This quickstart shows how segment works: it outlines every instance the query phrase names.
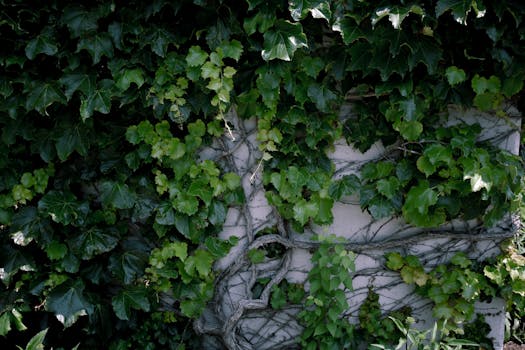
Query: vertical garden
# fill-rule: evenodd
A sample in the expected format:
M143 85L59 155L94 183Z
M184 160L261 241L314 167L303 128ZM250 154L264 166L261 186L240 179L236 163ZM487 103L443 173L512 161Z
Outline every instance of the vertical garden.
M241 241L218 238L230 209L244 207L247 201L244 183L259 178L282 231L302 232L310 226L331 224L333 204L348 195L357 195L361 208L375 219L397 216L415 227L434 228L456 219L479 221L489 228L520 209L524 170L522 158L479 140L480 125L443 125L451 105L487 112L515 127L507 111L525 108L522 91L525 78L525 5L518 1L446 0L410 1L310 0L271 0L89 1L0 1L0 343L3 349L38 349L41 342L53 349L201 349L196 323L226 273L213 266ZM305 310L297 318L304 331L293 346L309 349L352 349L361 342L396 345L410 314L383 315L372 292L356 326L342 318L347 305L342 290L352 288L353 253L335 241L310 244L313 265L308 284L281 283L270 286L260 282L258 296L265 296L268 309L294 304ZM461 337L464 326L473 316L469 305L476 300L504 297L509 315L509 336L524 337L525 243L516 237L496 258L479 263L457 254L449 266L429 271L416 259L393 252L386 255L384 263L436 305L434 314L449 336ZM335 179L335 167L328 154L341 139L364 153L379 141L393 154L362 167L359 174ZM232 167L229 157L236 149L220 146L242 144L240 124L251 119L257 146L249 179ZM241 261L255 264L280 253L267 242L244 252ZM228 340L232 329L215 329L217 346L241 346ZM323 272L338 279L323 288ZM351 106L352 118L340 117L347 106ZM292 244L270 231L280 245Z

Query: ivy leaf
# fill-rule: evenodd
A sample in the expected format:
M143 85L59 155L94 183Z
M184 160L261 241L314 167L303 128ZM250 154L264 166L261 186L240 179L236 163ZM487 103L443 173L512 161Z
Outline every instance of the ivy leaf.
M235 60L235 61L239 61L240 58L243 51L243 49L242 45L239 41L235 40L231 40L233 41L223 41L219 47L218 46L217 51L221 52L223 56L224 57L231 58Z
M37 55L42 53L51 56L55 55L58 51L58 47L57 47L56 43L49 33L44 33L39 35L35 38L28 42L25 48L25 53L27 57L32 61Z
M387 179L384 178L379 180L378 181L376 185L378 192L386 197L391 200L397 195L401 186L399 180L395 177L392 176Z
M396 6L390 7L386 7L378 9L372 14L371 18L372 26L375 26L382 18L387 17L395 29L401 29L401 25L405 18L412 13L416 14L420 16L424 16L424 11L419 5L413 5L409 7L402 7Z
M65 104L66 102L66 97L58 87L56 83L35 82L31 88L26 100L25 106L27 111L35 110L43 115L47 115L46 110L47 107L56 102L58 103Z
M323 112L328 112L330 109L330 102L335 101L337 97L328 87L323 84L312 84L308 87L307 94L316 105L319 110Z
M151 46L151 50L157 55L161 57L165 57L168 51L169 44L175 42L175 37L172 33L167 30L163 29L164 28L155 27L146 37L145 43L149 43Z
M398 131L403 138L409 141L413 141L417 140L419 136L423 131L423 125L418 121L401 121L393 124L394 129Z
M111 98L108 91L104 89L100 90L95 90L89 95L81 100L80 113L81 116L84 121L92 116L95 111L105 114L109 113L111 109Z
M319 198L318 201L319 210L315 218L315 222L321 224L327 224L332 222L333 220L332 207L333 209L333 199L329 198Z
M69 239L68 243L73 251L79 254L83 260L88 260L97 255L113 250L116 246L119 240L119 238L114 230L110 229L90 228L80 234Z
M49 219L40 217L36 208L32 206L25 206L13 215L10 230L12 232L11 237L15 244L24 246L35 240L46 239L53 234Z
M430 163L434 165L443 164L443 163L449 165L452 161L452 150L448 147L443 146L442 144L434 143L425 148L423 153Z
M459 68L455 66L452 66L447 68L445 74L447 78L448 83L452 86L456 85L466 80L466 74L464 70Z
M373 55L372 51L372 47L369 43L365 42L357 42L350 46L349 52L351 57L350 63L350 67L351 71L358 71L367 72L368 68L370 64L372 55Z
M332 182L329 188L328 192L330 197L337 201L341 199L342 197L351 195L357 192L361 185L359 178L355 175L347 175L336 181Z
M394 271L398 271L402 268L404 264L404 260L401 254L397 252L393 252L391 253L387 253L385 257L386 257L386 266L390 269Z
M489 79L479 76L477 73L472 79L471 84L472 88L476 94L480 95L486 92L492 93L496 93L500 92L501 88L501 82L499 78L495 76L491 76Z
M82 225L85 221L87 215L89 211L89 203L86 201L81 202L70 192L52 190L45 194L38 203L38 207L39 211L51 216L53 221L66 225L73 224Z
M411 47L413 48L413 52L408 58L408 63L411 70L412 70L416 67L418 63L423 63L427 68L428 74L434 74L438 66L438 64L442 56L442 50L438 44L436 43L435 39L422 35L420 35L411 42Z
M117 295L112 298L112 306L115 313L118 318L122 320L129 320L131 313L132 309L145 311L146 312L150 312L150 303L147 296L147 291L142 288L128 288L120 291Z
M409 217L411 212L416 212L420 214L424 214L428 213L428 208L437 203L438 199L438 194L434 190L429 187L428 181L424 180L420 180L417 185L412 187L407 194L405 202L403 206L403 212L408 214L407 217Z
M300 199L293 207L294 219L298 221L301 225L305 225L307 221L311 218L315 217L318 213L319 209L319 205L313 201L305 201L304 199Z
M47 328L39 332L30 339L26 346L25 350L44 350L44 346L43 343L46 336L49 328Z
M396 209L393 205L391 201L386 198L382 196L376 196L371 199L368 206L368 210L374 219L379 219L393 215L396 211Z
M367 39L367 36L364 30L363 31L353 18L345 17L333 25L332 29L340 32L343 39L344 44L349 45L353 43L359 39Z
M143 251L135 249L130 249L125 249L127 250L118 256L114 255L110 256L110 261L109 268L111 272L126 284L131 284L135 279L139 277L144 273L144 269L147 262L148 255Z
M70 5L65 8L63 14L61 18L61 22L67 25L71 34L73 38L78 38L84 33L94 31L98 28L97 20L98 22L98 17L95 12L88 11L81 6L77 5Z
M208 211L208 219L211 224L215 226L218 225L222 225L224 222L226 218L226 211L227 209L223 202L215 200L213 200L210 205Z
M101 202L106 206L110 205L118 209L128 209L132 208L136 201L136 197L134 193L130 191L128 185L119 182L109 181L105 181L101 183L99 188L101 192L100 197Z
M247 254L248 258L252 264L258 264L264 262L264 261L266 257L266 251L257 249L252 249L247 252Z
M85 128L81 125L76 125L65 129L60 137L56 141L55 146L58 156L61 161L65 161L69 156L72 152L76 150L81 156L87 156L89 145L89 141L87 133Z
M96 83L96 76L92 75L80 73L69 73L71 74L66 74L59 79L60 83L65 86L65 95L68 101L76 91L80 91L86 95L86 96L90 96L95 91Z
M196 67L201 66L205 63L208 57L208 53L207 53L200 48L200 46L191 46L186 57L186 61L189 67Z
M111 38L108 33L102 33L95 35L81 38L78 43L77 48L77 53L84 49L91 55L94 64L99 63L102 56L106 56L108 58L112 58L114 54L113 44Z
M117 75L116 80L115 86L122 91L128 90L131 84L131 83L135 83L138 89L145 83L143 70L139 68L134 69L126 69L122 71Z
M293 23L283 20L277 20L275 27L264 34L264 42L263 46L262 57L266 62L274 59L278 59L290 62L296 50L303 47L307 47L307 38L303 31L301 23Z
M317 18L324 19L328 22L330 22L331 18L330 2L325 0L289 0L289 10L292 17L295 21L299 21L307 16L308 12L310 12L313 18Z
M3 270L0 274L0 278L6 286L8 286L12 277L20 270L25 271L35 271L36 265L32 256L27 254L24 252L17 249L13 249L10 245L5 245L1 247L0 256L2 259L2 265Z
M206 277L210 274L212 265L214 260L212 256L208 251L201 249L197 249L192 256L191 256L185 261L192 260L187 264L193 265L201 277Z
M77 321L79 317L91 314L93 311L93 305L87 301L84 295L84 283L80 280L73 281L75 282L70 281L60 285L52 290L46 299L45 306L46 311L54 313L56 317L66 328L72 326Z
M467 17L472 7L475 2L472 0L438 0L436 6L436 17L440 17L444 13L451 10L455 20L459 23L466 25Z

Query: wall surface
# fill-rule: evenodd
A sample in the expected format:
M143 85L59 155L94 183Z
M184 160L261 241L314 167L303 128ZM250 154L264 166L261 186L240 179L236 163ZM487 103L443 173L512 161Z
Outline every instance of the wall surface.
M205 158L225 158L224 164L241 176L247 202L240 208L230 208L221 237L237 236L240 240L228 256L219 261L215 268L220 274L213 302L194 326L204 335L209 349L292 349L302 328L295 319L299 309L295 305L276 311L269 306L270 288L285 279L293 283L304 283L310 267L310 253L317 243L311 240L312 235L334 234L345 238L347 248L357 253L353 292L346 294L350 307L344 315L355 324L360 306L371 286L379 295L382 307L385 311L411 306L417 327L428 328L433 322L428 301L413 293L413 288L402 282L398 274L385 268L384 252L392 251L419 256L428 268L448 261L455 252L464 251L472 259L483 260L498 254L500 241L514 234L516 226L510 215L493 228L484 228L479 221L454 221L431 230L411 227L397 216L375 221L368 213L362 211L357 197L345 197L335 204L333 210L334 222L328 226L311 226L309 231L299 234L287 227L266 200L260 174L262 169L256 138L256 120L240 120L233 114L228 117L234 127L234 139L225 137L201 155ZM474 110L466 110L450 107L450 118L442 121L444 125L478 122L484 128L480 138L517 154L519 146L519 112L511 107L507 108L508 120ZM330 155L336 169L335 178L358 173L363 164L387 156L387 149L378 142L364 154L354 149L341 139ZM489 303L477 303L476 311L484 315L492 330L490 334L496 349L502 348L505 311L503 300L496 299ZM269 258L259 264L251 264L246 255L246 251L271 244L280 245L284 253L281 257ZM253 288L261 277L271 279L256 299ZM257 235L261 230L275 226L274 234Z

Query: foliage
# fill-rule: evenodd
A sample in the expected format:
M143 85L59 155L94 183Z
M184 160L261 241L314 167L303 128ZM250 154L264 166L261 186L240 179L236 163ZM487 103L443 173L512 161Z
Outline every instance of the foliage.
M300 312L298 318L305 328L301 336L300 343L306 349L325 349L346 348L355 346L353 333L355 328L344 318L344 312L349 308L345 291L352 291L352 273L355 269L354 262L355 257L353 253L348 251L340 244L331 244L332 238L319 237L322 243L312 256L313 267L308 274L309 289L305 304L306 309Z
M477 126L438 127L451 103L493 112L505 121L507 100L521 107L524 72L522 6L514 1L425 1L418 5L397 1L234 1L202 0L69 3L61 0L47 0L34 4L17 0L2 2L0 71L0 173L0 278L5 287L0 293L0 334L8 342L21 341L47 327L46 346L71 348L79 343L81 348L178 346L190 339L184 327L198 316L211 297L216 276L212 265L237 242L217 239L228 209L245 201L239 178L224 158L202 159L199 151L225 133L232 141L236 135L226 116L233 109L243 118L256 117L264 185L269 201L298 232L311 223L330 224L333 203L346 195L359 194L361 207L376 218L397 214L416 226L435 226L454 218L482 218L487 225L495 223L506 211L515 209L523 175L523 164L514 156L477 141ZM312 260L330 272L330 285L315 285L327 276L312 270L308 305L314 312L301 315L306 328L302 343L335 344L352 330L339 319L346 305L340 283L350 288L351 252L322 245ZM334 181L334 166L326 155L341 136L363 152L378 141L397 150L386 158L363 168L361 177L347 176ZM468 276L455 264L459 277L509 281L515 290L497 290L516 301L522 286L514 274L523 267L513 257ZM422 288L446 277L444 272L431 275L403 257L400 267L406 279ZM155 343L150 333L172 322L178 330L171 343ZM289 294L297 288L283 285L285 298L275 289L272 295L275 306L300 298ZM439 315L462 319L470 314L469 307L440 308ZM174 314L140 324L141 317L162 312L166 299ZM461 298L472 299L479 286L475 283L472 290L453 288L445 296L467 293ZM249 253L250 260L257 264L271 253ZM352 102L352 116L341 116L341 105ZM336 269L343 263L344 277Z

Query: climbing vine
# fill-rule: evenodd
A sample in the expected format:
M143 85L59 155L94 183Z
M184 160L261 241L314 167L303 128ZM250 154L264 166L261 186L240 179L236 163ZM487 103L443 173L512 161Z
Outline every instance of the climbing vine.
M353 327L342 318L347 304L341 283L349 294L352 286L353 247L307 240L310 226L331 224L334 204L352 195L375 220L395 216L416 227L433 228L457 219L477 219L489 228L519 207L524 165L519 157L500 148L500 142L519 130L510 109L523 110L522 87L525 79L523 5L515 1L404 1L274 0L99 1L87 3L47 0L32 4L17 0L0 2L1 45L0 62L0 277L4 287L0 293L0 340L10 345L43 342L49 348L198 348L195 331L212 335L220 346L241 347L235 334L246 310L286 310L288 305L306 304L297 324L305 332L295 340L306 348L351 343ZM513 309L523 310L522 255L511 250L476 270L477 263L458 255L450 261L454 268L426 272L415 258L389 253L386 264L436 303L436 317L458 323L472 316L472 299L502 295ZM234 274L249 271L250 297L232 307L224 326L207 328L198 323ZM378 145L386 150L380 159L357 165L354 173L340 175L329 154L341 139L362 153ZM448 117L451 108L472 108L505 121L510 132L483 140L478 122L454 124ZM312 251L314 267L306 285L286 278L294 248ZM267 225L256 226L250 218L251 195L261 188L276 220ZM361 315L362 329L385 324L381 341L397 334L390 319L376 311ZM247 237L223 232L230 212L245 215L234 224L246 227ZM437 293L437 285L462 277L472 289L445 283L451 289ZM237 152L244 147L250 151L249 166L238 161ZM291 232L306 232L304 241L295 241ZM235 261L228 265L223 258L233 251ZM495 288L500 281L509 281L507 288Z

